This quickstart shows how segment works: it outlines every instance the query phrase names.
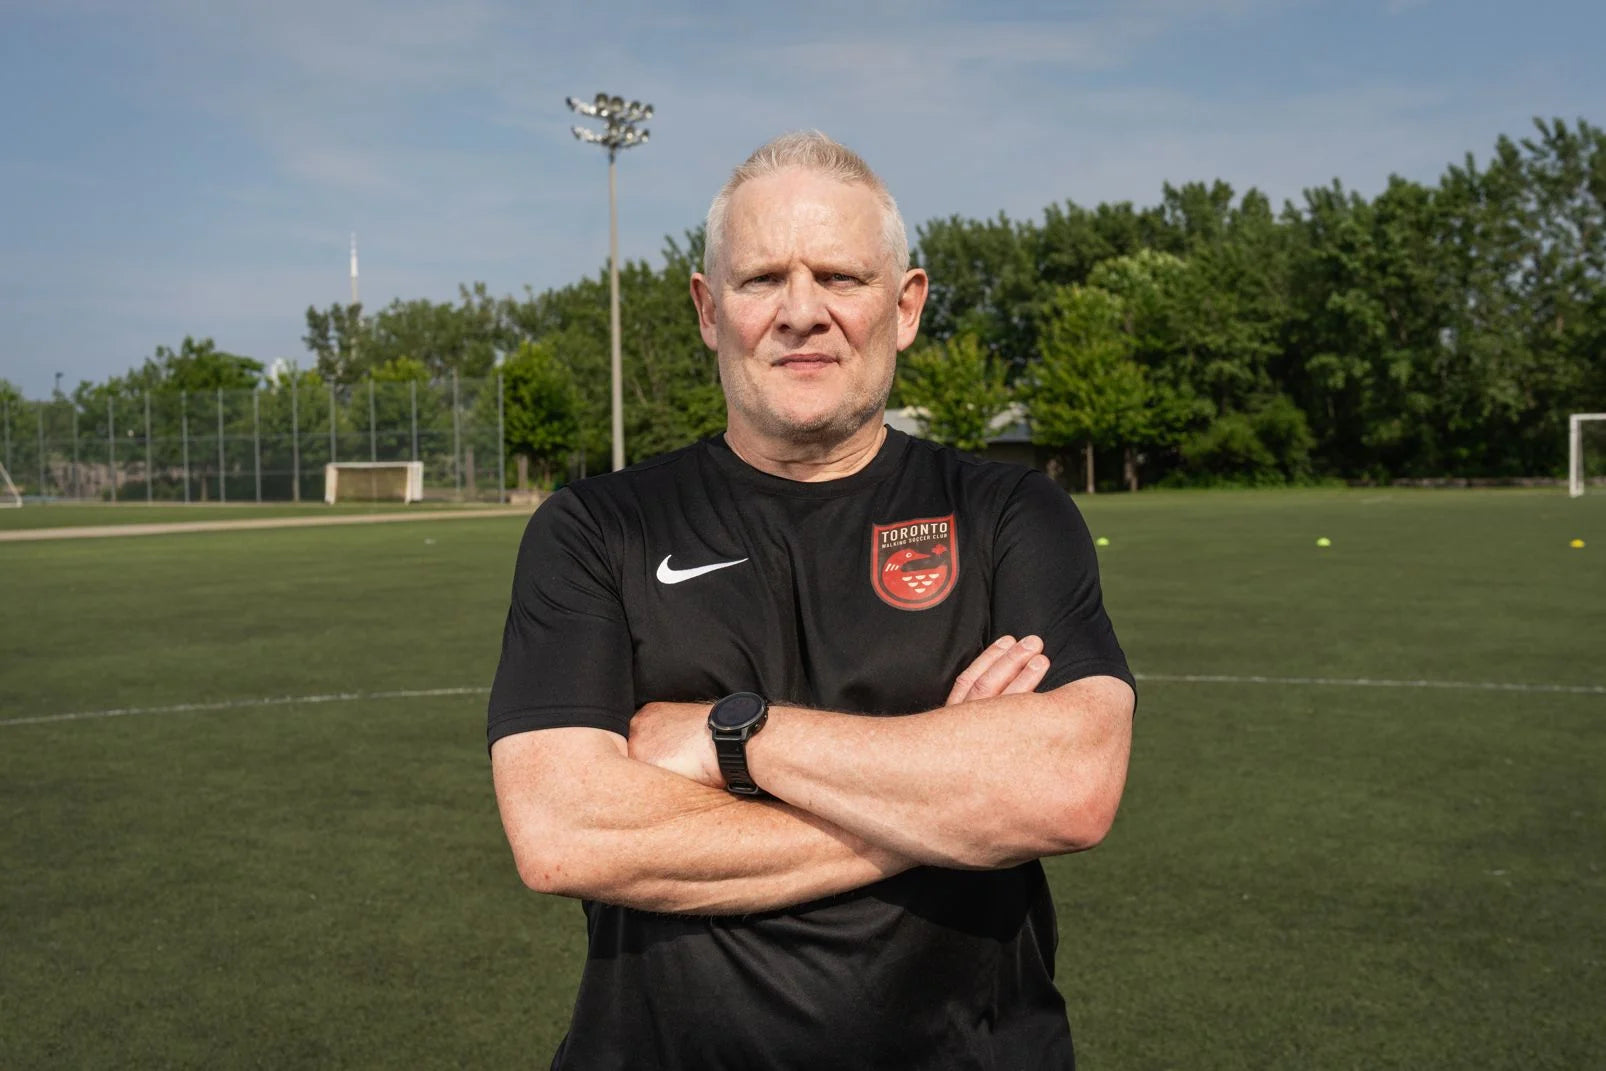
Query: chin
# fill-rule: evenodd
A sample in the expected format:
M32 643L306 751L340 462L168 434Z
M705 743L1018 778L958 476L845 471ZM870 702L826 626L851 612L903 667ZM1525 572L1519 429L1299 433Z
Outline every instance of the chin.
M845 406L826 411L802 412L772 412L764 414L757 424L769 436L801 444L826 445L844 441L874 421L883 408L882 402L855 407Z

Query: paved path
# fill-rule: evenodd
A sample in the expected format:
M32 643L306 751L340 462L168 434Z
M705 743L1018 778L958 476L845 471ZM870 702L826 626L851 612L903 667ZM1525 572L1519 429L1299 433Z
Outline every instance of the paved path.
M0 531L0 542L11 542L131 536L252 529L291 528L337 525L445 520L481 519L508 516L528 516L533 509L521 506L465 510L423 510L416 512L365 514L337 514L303 517L292 516L180 522L85 526Z

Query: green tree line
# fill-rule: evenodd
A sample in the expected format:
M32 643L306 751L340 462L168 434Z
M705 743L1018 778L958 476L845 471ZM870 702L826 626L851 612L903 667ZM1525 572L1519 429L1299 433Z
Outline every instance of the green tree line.
M1586 121L1536 120L1530 137L1500 137L1484 162L1469 154L1431 185L1396 177L1370 199L1334 181L1276 209L1263 194L1217 182L1165 186L1158 205L1054 203L1037 220L938 218L917 228L914 258L932 277L921 340L901 363L895 402L918 406L931 437L979 450L999 423L1023 416L1044 452L1061 456L1079 484L1274 484L1329 479L1555 476L1565 467L1567 413L1606 409L1606 134ZM448 379L504 376L507 446L554 479L580 454L594 471L607 462L609 417L607 276L602 271L561 288L495 298L483 284L461 287L457 301L398 300L375 312L344 303L306 310L307 382L414 381L437 388ZM702 233L666 240L660 261L621 264L626 442L630 461L671 449L724 426L716 363L699 338L686 280L701 260ZM100 391L233 388L262 381L262 364L187 338L177 352L163 347L138 371L74 393L87 406Z

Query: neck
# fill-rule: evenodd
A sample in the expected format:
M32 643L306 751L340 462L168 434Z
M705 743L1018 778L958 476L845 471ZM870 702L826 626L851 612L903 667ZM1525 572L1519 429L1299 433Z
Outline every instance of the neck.
M874 459L886 438L886 425L878 421L865 427L845 441L831 445L787 443L775 443L728 429L724 434L725 441L738 458L753 468L771 475L800 482L822 482L841 478L860 471Z

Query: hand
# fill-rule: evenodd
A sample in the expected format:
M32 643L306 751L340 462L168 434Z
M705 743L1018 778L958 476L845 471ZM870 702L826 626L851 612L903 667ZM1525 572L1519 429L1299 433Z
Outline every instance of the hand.
M1013 636L1005 635L986 648L956 679L945 705L955 705L972 700L1033 691L1044 678L1050 665L1050 660L1042 654L1043 644L1039 637L1030 635L1017 641Z
M628 756L711 787L723 789L725 785L707 724L710 705L695 703L651 702L639 709L631 720L628 739Z

